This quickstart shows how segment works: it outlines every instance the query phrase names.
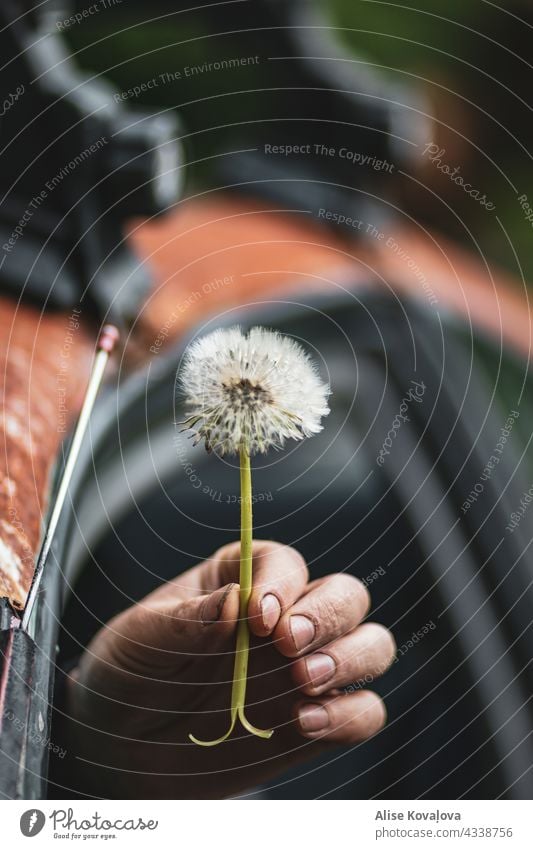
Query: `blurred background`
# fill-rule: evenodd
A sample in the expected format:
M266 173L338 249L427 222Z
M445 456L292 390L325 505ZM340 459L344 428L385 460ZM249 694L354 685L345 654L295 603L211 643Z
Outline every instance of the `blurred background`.
M532 230L516 197L529 192L533 200L533 182L531 178L532 98L530 81L533 8L526 0L510 0L502 5L484 0L429 0L414 5L376 0L319 0L312 4L305 1L289 4L303 16L313 7L319 11L353 61L350 72L380 74L390 93L400 83L421 93L431 116L433 141L445 152L441 158L496 206L491 215L424 156L415 157L409 177L396 172L387 182L387 191L404 210L469 246L478 243L483 253L518 275L533 280ZM281 60L264 61L270 55L281 56L282 36L274 31L231 34L233 14L241 26L243 16L250 15L251 26L269 27L262 10L225 6L216 30L227 35L214 37L213 19L196 12L189 14L166 2L150 5L124 1L63 30L80 65L97 74L102 74L121 92L168 72L180 72L182 78L146 89L126 100L147 106L178 109L189 139L193 139L196 164L189 170L188 181L209 183L210 164L203 159L214 155L223 140L230 143L242 139L243 97L248 122L257 118L269 95L279 106L276 84L286 85L293 66ZM186 77L185 68L243 55L260 55L260 61L221 72L203 70ZM270 94L247 98L238 91L270 88ZM211 129L224 125L225 129L215 133ZM79 9L88 6L79 0Z
M80 462L72 515L66 516L60 575L52 568L45 601L62 614L58 666L70 666L103 621L237 535L234 506L213 510L213 500L193 488L176 452L176 365L192 334L230 322L266 324L310 342L320 353L336 399L323 441L256 469L257 491L281 495L262 505L256 527L262 535L299 545L317 577L339 564L363 579L384 563L388 579L372 583L374 613L404 645L429 619L439 623L378 685L389 707L390 726L368 746L331 760L309 777L294 773L290 787L264 792L347 797L532 798L532 653L531 513L512 533L506 530L533 478L530 304L524 284L533 279L531 149L531 2L478 0L418 0L417 6L379 0L194 0L190 9L176 0L3 0L17 26L2 28L12 94L23 79L28 95L7 105L0 126L7 142L0 179L8 199L1 207L5 243L37 190L57 177L54 188L2 259L3 284L14 297L0 305L12 415L25 444L35 444L40 477L34 487L25 461L18 464L16 513L35 547L64 433L55 425L55 399L68 315L81 305L83 327L75 338L70 413L75 419L99 321L112 319L125 328L125 353L94 413L91 445ZM382 468L375 458L414 376L429 388ZM238 484L222 464L191 448L191 463L213 494ZM485 472L505 423L516 409L512 436L494 473ZM56 650L56 615L36 642ZM29 390L34 350L49 357ZM68 163L104 136L107 142L71 170ZM340 216L375 226L375 233L339 222ZM483 497L462 509L484 474ZM12 353L11 338L26 351L26 367ZM284 155L281 144L309 148ZM21 5L36 12L22 23ZM29 305L16 310L23 289Z

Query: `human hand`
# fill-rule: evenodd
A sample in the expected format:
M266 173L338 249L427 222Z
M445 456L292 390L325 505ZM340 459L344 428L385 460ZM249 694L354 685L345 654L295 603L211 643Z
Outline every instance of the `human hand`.
M68 683L69 747L77 756L77 789L88 794L113 798L214 798L231 796L250 789L332 745L347 745L367 739L383 727L386 716L382 700L369 690L359 689L348 695L339 689L357 680L371 680L384 672L393 660L396 645L389 631L376 623L361 623L371 606L368 592L360 581L342 572L309 582L308 568L297 550L270 541L254 541L253 590L247 613L252 636L246 713L253 725L276 729L268 743L238 728L227 742L213 748L200 748L188 740L189 732L202 739L215 738L227 728L236 630L239 606L239 543L225 546L210 559L186 571L110 621L90 643Z

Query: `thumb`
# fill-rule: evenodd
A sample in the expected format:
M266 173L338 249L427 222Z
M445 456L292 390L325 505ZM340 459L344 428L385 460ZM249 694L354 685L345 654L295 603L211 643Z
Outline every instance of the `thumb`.
M151 671L167 667L176 670L196 655L204 655L214 652L227 641L235 631L239 613L239 584L230 583L212 592L185 599L176 597L174 593L157 592L117 616L98 634L90 653L96 654L102 658L102 649L113 657L114 663L138 673L144 667Z

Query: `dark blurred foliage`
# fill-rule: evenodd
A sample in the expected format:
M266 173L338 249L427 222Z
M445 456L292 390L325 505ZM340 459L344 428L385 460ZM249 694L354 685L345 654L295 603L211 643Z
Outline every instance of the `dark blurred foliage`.
M506 0L500 4L486 0L426 0L416 3L379 2L375 0L334 0L335 16L347 44L370 61L384 67L388 73L411 76L424 86L436 118L435 140L447 152L446 160L461 165L461 173L496 203L496 212L508 233L527 277L533 279L532 227L525 220L516 198L524 192L533 198L532 138L533 132L532 40L533 36L533 5L527 0ZM433 188L446 198L470 230L479 235L484 250L518 272L517 262L494 217L461 195L445 176L438 179L426 170L424 178L435 181ZM439 204L431 204L427 198L417 208L435 225L444 217L450 230L458 237L470 242L460 222L454 228Z
M533 30L533 5L525 0L509 0L502 5L484 0L419 0L418 6L378 0L321 0L318 4L354 58L354 70L364 65L422 88L434 115L434 139L446 152L445 161L460 167L462 176L494 202L497 209L490 214L420 156L420 170L391 182L391 191L398 205L409 214L507 266L514 273L533 280L532 230L516 198L525 192L533 204L531 153L532 124L531 45ZM273 40L260 33L250 33L245 37L216 29L204 14L173 11L164 3L135 5L126 1L69 29L66 35L82 66L105 76L118 92L168 72L182 71L186 67L272 49ZM264 62L221 73L203 73L145 91L129 102L179 110L189 137L190 157L197 161L216 155L222 139L238 143L240 122L253 120L253 101L246 99L246 110L235 92L263 89L260 97L276 100L276 86L287 82L290 65L279 62ZM209 171L204 165L189 169L193 180L209 180ZM228 129L212 135L210 127L223 125Z

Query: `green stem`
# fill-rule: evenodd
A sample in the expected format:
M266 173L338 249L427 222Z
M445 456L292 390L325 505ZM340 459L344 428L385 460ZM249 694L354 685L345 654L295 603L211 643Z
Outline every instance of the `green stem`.
M249 723L244 713L245 707L250 640L248 622L248 606L252 590L252 551L253 529L252 496L251 467L249 451L246 446L241 446L240 453L241 522L240 577L239 613L231 701L231 717L229 730L221 737L212 741L201 741L190 734L189 738L200 746L214 746L226 740L231 735L238 717L248 732L268 740L274 731L258 729Z
M252 546L253 524L251 471L250 457L246 448L241 448L240 453L241 524L240 575L240 598L233 685L232 704L244 706L246 693L249 652L249 631L247 617L248 606L252 588Z

